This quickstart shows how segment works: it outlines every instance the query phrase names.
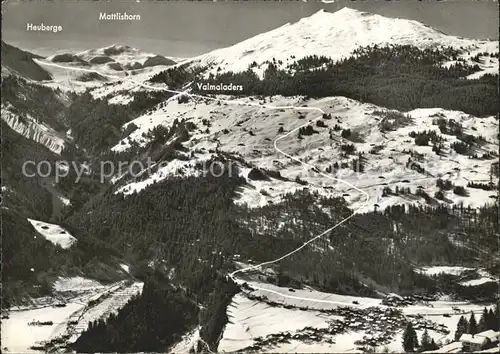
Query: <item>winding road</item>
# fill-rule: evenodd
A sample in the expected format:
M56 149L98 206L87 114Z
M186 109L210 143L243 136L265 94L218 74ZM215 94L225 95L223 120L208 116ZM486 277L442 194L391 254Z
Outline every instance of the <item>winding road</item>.
M350 215L318 235L312 238L295 249L275 259L258 264L236 270L228 275L236 283L236 274L242 273L259 268L265 265L276 263L298 252L308 245L312 243L326 235L355 216L361 210L366 206L369 200L369 195L364 191L344 180L336 178L322 172L313 165L306 163L295 157L285 152L278 147L278 142L283 139L302 128L312 124L321 118L326 112L319 108L315 107L277 106L263 104L252 102L246 102L238 100L226 100L203 95L193 94L187 91L179 91L153 86L124 77L104 73L97 70L82 68L70 67L44 61L42 65L46 65L68 70L92 73L96 73L104 77L120 80L128 81L136 85L152 90L169 92L178 95L185 95L194 98L206 99L225 103L235 105L251 106L275 110L282 110L286 109L300 111L318 112L320 115L316 118L305 123L297 127L285 134L277 137L274 142L274 149L288 158L293 160L301 164L306 167L313 169L322 176L335 182L339 182L344 184L351 188L356 190L364 195L366 199L363 204ZM303 298L282 293L267 289L254 286L253 289L276 294L286 298L318 302L318 299ZM323 300L322 302L336 304L334 301Z

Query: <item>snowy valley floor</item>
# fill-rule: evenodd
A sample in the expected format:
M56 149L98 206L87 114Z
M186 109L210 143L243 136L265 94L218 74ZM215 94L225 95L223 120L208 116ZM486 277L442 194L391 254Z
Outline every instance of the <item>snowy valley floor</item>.
M79 277L61 278L54 284L55 297L37 299L32 306L16 307L9 309L8 318L2 319L1 329L2 333L2 352L21 353L40 353L40 349L36 350L32 347L43 347L46 343L51 342L56 345L74 342L78 337L88 326L89 322L102 318L106 318L111 312L116 312L127 303L132 296L141 292L143 284L139 282L132 283L123 281L107 285L103 285L95 281ZM43 322L51 321L52 325L34 325L36 321Z

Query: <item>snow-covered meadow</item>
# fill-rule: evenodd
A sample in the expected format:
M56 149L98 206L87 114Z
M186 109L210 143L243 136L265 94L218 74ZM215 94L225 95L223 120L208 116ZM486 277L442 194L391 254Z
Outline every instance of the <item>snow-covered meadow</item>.
M70 248L73 244L77 242L77 239L68 232L68 231L56 224L52 224L32 219L28 219L28 220L39 234L49 241L56 245L60 246L62 248L66 249Z
M361 211L371 211L376 203L381 210L392 204L426 204L423 198L411 198L407 195L390 194L382 197L383 187L410 188L414 194L418 188L432 196L439 190L436 184L437 179L449 180L455 185L466 187L469 182L489 182L492 161L487 159L471 159L452 150L449 146L458 139L454 136L444 135L445 154L440 156L432 151L432 146L417 146L409 135L411 131L420 132L426 130L439 131L435 121L438 116L462 125L465 133L485 138L478 154L492 153L494 157L498 148L498 139L494 133L499 128L495 117L479 118L460 112L435 108L419 109L403 113L411 117L411 123L392 131L382 132L379 112L388 111L383 108L342 97L330 97L319 99L273 96L261 101L253 97L235 100L230 96L219 95L212 99L193 98L188 103L180 103L176 100L167 100L152 111L124 125L123 130L131 123L138 128L115 146L114 151L123 151L129 148L132 140L143 146L149 141L145 134L158 125L170 127L174 121L186 119L197 127L191 134L191 139L182 144L195 154L190 162L174 161L146 180L119 187L122 192L139 190L152 183L174 175L179 168L187 168L186 175L191 175L190 168L193 163L207 161L217 149L243 158L252 166L280 172L289 181L253 181L247 178L248 186L241 190L235 202L241 204L245 203L251 207L258 207L271 202L278 202L284 193L305 187L294 180L298 177L307 182L307 187L316 190L323 195L343 196L353 208L360 208L365 202L365 196L343 182L347 182L367 192L371 197ZM457 195L450 191L445 194L446 202L477 207L493 202L490 191L479 189L469 189L469 196ZM281 139L280 137L319 117L317 112L300 111L301 106L318 107L332 116L329 120L322 119L327 127L319 127L312 123L316 134L299 137L297 131ZM366 159L363 173L349 168L330 170L335 162L349 164L361 152ZM355 132L359 139L353 142L341 137L339 132L331 134L331 129L336 125ZM327 178L289 158L275 149L274 143L279 137L276 147L331 176ZM411 169L407 163L412 154L419 155L418 162L429 173L423 174ZM355 144L356 156L346 155L339 147L343 144ZM278 107L298 107L290 109Z
M361 324L345 317L328 312L337 309L349 309L358 310L378 308L382 311L394 308L382 304L381 299L360 297L325 293L308 288L291 290L266 283L248 280L245 285L246 291L235 295L227 310L228 321L218 348L222 352L232 352L257 345L260 352L362 352L355 342L382 334L372 329L352 328L342 333L330 333L323 338L313 331L328 329L330 321L335 320L356 325ZM454 333L458 320L462 315L467 316L473 311L479 317L485 304L475 304L465 301L453 301L442 298L434 301L420 302L399 308L404 316L412 321L428 321L435 324L437 328L448 329L448 334L432 329L427 330L439 345L445 345L454 340ZM387 344L376 347L376 351L403 352L401 339L403 328L399 328ZM382 326L391 322L391 318L378 315L369 315L364 320L370 322L378 321ZM312 340L295 339L298 334L311 331ZM263 338L276 338L276 341L261 345ZM416 329L419 339L424 332L424 328L417 325ZM243 283L243 279L237 281Z

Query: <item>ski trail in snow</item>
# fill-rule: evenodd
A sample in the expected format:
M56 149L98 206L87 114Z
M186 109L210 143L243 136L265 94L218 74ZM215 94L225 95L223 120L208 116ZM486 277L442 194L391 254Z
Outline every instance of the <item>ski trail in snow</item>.
M39 61L44 65L83 72L96 73L105 77L131 82L139 86L149 89L169 92L178 95L184 94L194 98L199 98L231 104L243 105L276 110L283 109L291 109L297 111L315 111L321 114L320 116L300 126L295 128L289 132L276 138L274 142L274 146L275 150L287 157L309 168L313 169L322 176L336 182L340 182L356 190L364 195L366 199L361 206L350 215L318 235L307 241L297 248L276 259L236 270L228 275L236 284L237 282L235 275L241 273L259 268L265 265L276 263L298 252L308 245L321 238L326 235L358 214L361 209L365 207L369 200L369 196L367 192L344 180L333 177L322 172L314 166L286 153L279 148L277 144L279 141L287 137L301 128L308 126L320 119L325 112L321 109L316 107L277 106L274 106L237 100L227 100L201 95L188 93L184 91L178 91L149 85L133 80L128 77L124 77L103 73L96 70L63 66L58 64ZM255 286L252 286L252 289L275 294L285 298L295 299L307 301L333 304L338 305L339 301L333 301L307 298L288 295L276 291Z

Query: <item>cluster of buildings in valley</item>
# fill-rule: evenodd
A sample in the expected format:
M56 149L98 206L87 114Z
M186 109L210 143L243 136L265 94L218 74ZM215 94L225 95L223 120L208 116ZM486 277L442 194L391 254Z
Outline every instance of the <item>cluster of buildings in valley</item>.
M272 346L292 340L307 340L313 342L335 343L335 335L353 331L362 331L366 333L364 337L354 343L360 348L381 346L386 345L393 341L396 334L407 323L411 323L416 330L431 330L448 336L450 329L443 324L436 323L419 315L404 315L398 307L403 307L420 303L424 304L437 299L427 295L413 295L404 297L394 294L389 294L381 303L391 307L386 308L374 306L368 308L340 307L333 309L313 309L306 307L280 303L270 300L266 297L251 294L247 294L249 299L266 302L269 306L306 311L310 310L342 317L342 319L329 321L329 328L317 328L307 327L294 333L287 332L272 334L265 337L255 338L255 344L248 350L258 350L266 346ZM500 331L488 330L474 335L468 334L463 334L458 341L447 344L437 350L423 352L425 353L446 353L471 352L498 353ZM453 308L455 312L459 309Z

